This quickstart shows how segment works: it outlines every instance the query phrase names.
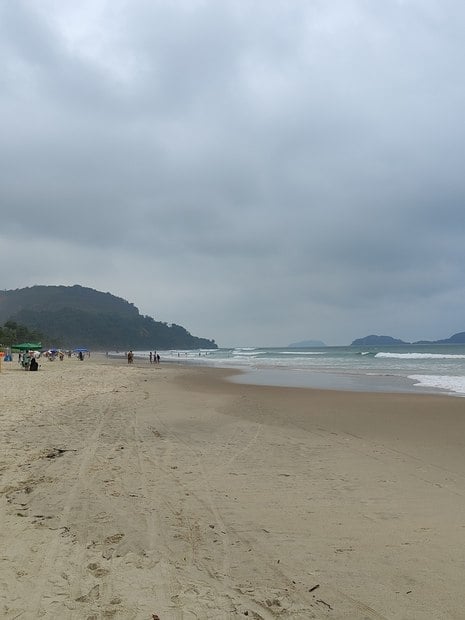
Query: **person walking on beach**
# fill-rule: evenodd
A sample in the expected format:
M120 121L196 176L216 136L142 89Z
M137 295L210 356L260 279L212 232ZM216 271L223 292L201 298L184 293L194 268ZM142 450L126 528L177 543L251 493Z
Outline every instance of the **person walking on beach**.
M128 364L132 364L133 362L133 352L131 351L129 351L127 355L127 358Z
M157 352L156 359L157 357L157 364L160 364L160 356Z
M151 350L149 355L150 363L151 365L153 361L153 356Z

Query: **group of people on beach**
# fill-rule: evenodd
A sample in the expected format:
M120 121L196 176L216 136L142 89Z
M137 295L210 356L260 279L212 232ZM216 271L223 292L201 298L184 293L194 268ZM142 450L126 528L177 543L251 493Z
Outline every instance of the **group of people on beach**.
M23 353L19 353L18 357L18 361L21 366L26 370L37 371L39 367L37 360L35 351L26 351ZM40 353L37 355L40 356Z
M18 357L18 363L26 370L30 370L35 371L39 369L38 359L42 357L42 356L49 361L55 361L55 359L64 360L65 356L65 352L58 350L51 350L43 352L30 350L29 351L19 352ZM77 360L84 361L84 356L83 351L79 350L76 354ZM67 351L66 354L69 358L72 356L72 351ZM86 354L90 357L90 351Z
M154 352L150 351L149 356L150 365L151 363L158 364L160 363L160 356L155 350ZM127 354L127 360L128 364L132 364L134 360L134 355L131 349Z
M151 365L152 363L159 364L160 362L160 356L155 350L152 354L152 352L149 353L149 358Z

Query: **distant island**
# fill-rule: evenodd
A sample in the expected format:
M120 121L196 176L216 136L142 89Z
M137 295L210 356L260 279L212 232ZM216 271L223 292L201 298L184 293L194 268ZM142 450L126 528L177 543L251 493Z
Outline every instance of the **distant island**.
M0 291L0 323L16 324L26 327L41 338L43 345L70 348L80 346L95 350L124 350L181 349L218 348L214 340L193 336L182 326L154 320L152 317L140 314L138 308L122 298L82 286L49 286L37 285L21 289Z
M434 345L443 344L465 344L465 332L459 332L446 339L437 340L435 341L429 341L425 340L413 342L408 342L388 336L380 335L371 335L361 338L359 338L353 341L350 346L383 346L406 345L427 345L436 344Z
M317 347L326 347L327 345L323 342L319 340L306 340L300 342L292 343L288 345L287 346L291 348L296 348Z
M389 336L377 335L368 335L368 336L354 340L351 344L351 346L378 346L382 345L386 346L391 345L405 345L410 343Z

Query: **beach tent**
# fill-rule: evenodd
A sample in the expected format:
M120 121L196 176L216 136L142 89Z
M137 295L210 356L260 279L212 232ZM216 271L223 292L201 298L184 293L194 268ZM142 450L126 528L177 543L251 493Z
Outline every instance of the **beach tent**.
M37 351L37 350L41 350L42 346L41 343L33 343L28 342L24 343L18 344L10 346L12 349L24 351L32 350Z

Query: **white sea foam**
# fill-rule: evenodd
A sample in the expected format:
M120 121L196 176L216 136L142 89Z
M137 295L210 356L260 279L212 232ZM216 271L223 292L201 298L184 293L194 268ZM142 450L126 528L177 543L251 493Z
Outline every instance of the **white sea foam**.
M323 355L326 354L322 351L314 352L316 351L281 351L280 354L282 355L303 356L308 356Z
M422 391L440 390L450 395L465 396L465 347L459 347L422 349L421 351L403 350L378 352L375 359L375 351L357 351L350 347L327 348L319 351L295 351L288 348L241 347L217 349L177 350L158 350L162 361L185 362L190 364L264 371L284 371L301 375L308 373L328 374L328 380L337 375L348 375L361 377L372 378L381 377L382 381L392 378L393 384L409 376L416 386L410 385L411 389ZM134 351L137 360L149 361L149 351ZM124 353L110 353L111 357L124 357ZM368 380L364 389L372 389ZM339 379L335 380L335 385L342 385ZM290 385L294 385L293 380L289 379Z
M415 386L422 387L429 387L442 389L451 392L465 395L465 376L451 376L443 375L445 376L435 375L410 375L409 378L416 381Z
M263 352L259 350L252 348L242 348L238 349L235 349L232 353L233 356L244 357L255 357L261 354Z
M416 352L408 353L401 353L379 352L374 356L377 358L407 359L416 359L420 360L433 359L450 359L452 360L465 359L465 355L457 354L448 354L426 353L420 353Z

